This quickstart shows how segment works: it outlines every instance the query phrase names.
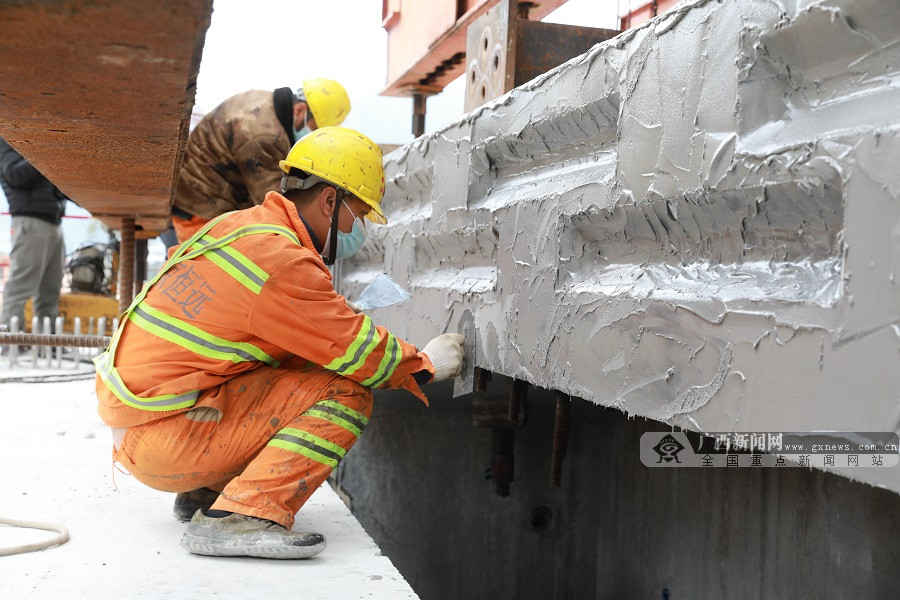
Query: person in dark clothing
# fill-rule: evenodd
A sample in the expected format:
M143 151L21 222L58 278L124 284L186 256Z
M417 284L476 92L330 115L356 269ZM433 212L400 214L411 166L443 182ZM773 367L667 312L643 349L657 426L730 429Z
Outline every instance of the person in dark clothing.
M7 198L12 219L12 245L10 253L11 271L4 289L0 324L8 328L12 317L18 317L20 330L24 329L24 306L29 298L34 298L34 314L40 318L57 316L65 257L64 239L61 224L67 199L55 186L5 141L0 137L0 183Z

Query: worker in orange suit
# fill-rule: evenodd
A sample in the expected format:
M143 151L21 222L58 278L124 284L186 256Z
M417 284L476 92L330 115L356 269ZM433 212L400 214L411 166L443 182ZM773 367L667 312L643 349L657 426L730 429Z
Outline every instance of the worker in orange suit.
M321 553L326 544L322 535L292 530L296 513L348 452L367 425L372 409L372 388L405 388L427 403L420 384L454 377L462 369L463 337L446 333L431 340L421 351L350 308L335 291L327 264L354 254L365 241L367 228L386 221L380 205L385 185L381 152L371 140L351 129L325 126L296 142L280 165L285 174L281 182L282 193L269 192L260 206L225 214L211 221L177 249L128 309L107 350L96 359L99 415L113 429L114 459L143 483L158 490L176 492L175 516L190 521L181 545L190 552L203 555L305 558Z

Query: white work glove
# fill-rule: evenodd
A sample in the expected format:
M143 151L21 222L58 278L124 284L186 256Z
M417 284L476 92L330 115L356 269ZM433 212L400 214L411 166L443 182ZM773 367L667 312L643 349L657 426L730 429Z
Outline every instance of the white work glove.
M441 381L457 376L461 373L464 356L464 336L460 334L449 333L440 335L433 339L421 351L428 356L435 369L434 381Z
M362 312L362 310L354 303L350 301L346 301L347 306L354 312L358 314Z

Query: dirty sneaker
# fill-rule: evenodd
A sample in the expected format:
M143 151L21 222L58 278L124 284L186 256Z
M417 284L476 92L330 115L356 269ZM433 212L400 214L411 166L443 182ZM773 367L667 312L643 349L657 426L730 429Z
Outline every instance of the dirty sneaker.
M176 495L173 511L174 516L179 520L185 522L190 521L199 508L205 510L209 509L219 496L219 492L205 488L201 488L190 492L180 493Z
M314 556L325 550L326 544L324 536L314 533L293 532L276 523L266 520L234 513L226 517L214 518L208 516L200 509L193 517L181 541L181 546L191 553L210 556L246 556L281 559L302 559Z

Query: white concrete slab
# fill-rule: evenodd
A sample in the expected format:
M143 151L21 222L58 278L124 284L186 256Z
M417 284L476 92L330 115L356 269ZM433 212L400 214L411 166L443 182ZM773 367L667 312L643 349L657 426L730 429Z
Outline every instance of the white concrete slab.
M0 558L0 599L56 598L165 598L169 599L278 597L292 599L413 598L417 596L328 485L316 492L298 516L296 527L325 534L329 546L320 556L304 561L281 561L246 558L220 559L190 555L178 545L185 526L170 515L174 495L155 491L112 468L110 434L97 415L92 379L59 383L23 383L2 381L15 373L0 367L0 517L64 523L72 539L62 546L27 554ZM47 538L53 533L0 526L0 548Z

